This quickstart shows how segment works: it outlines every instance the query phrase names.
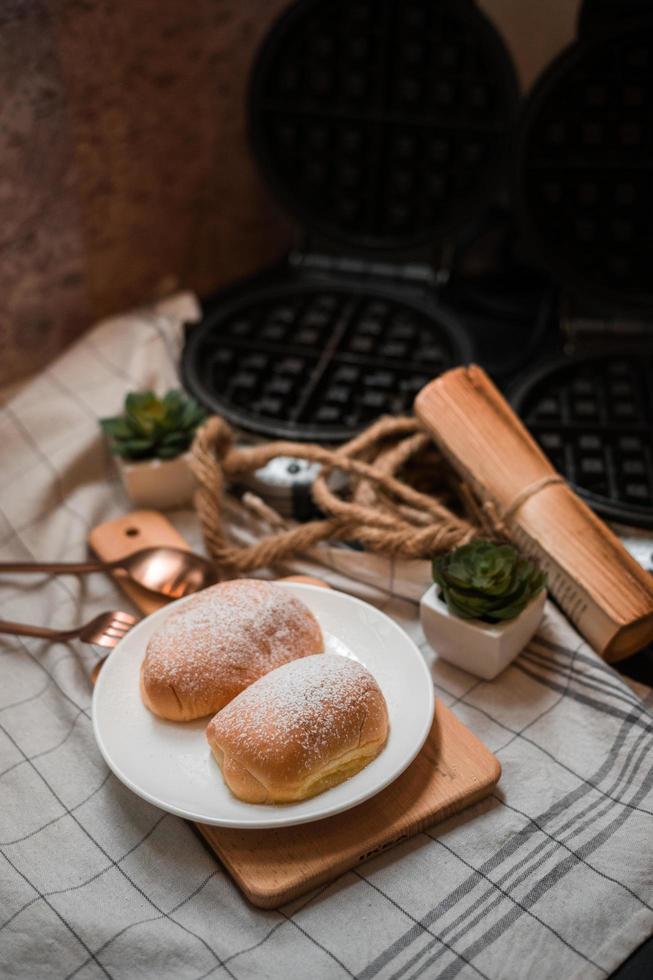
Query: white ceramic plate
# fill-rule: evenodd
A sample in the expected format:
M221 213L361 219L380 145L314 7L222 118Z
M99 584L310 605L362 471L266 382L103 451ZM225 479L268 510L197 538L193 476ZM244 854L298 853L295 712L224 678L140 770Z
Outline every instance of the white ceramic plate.
M390 736L382 753L359 773L343 783L311 799L294 804L256 805L240 802L228 790L206 740L207 718L188 723L167 722L156 717L143 706L139 690L140 667L150 635L161 625L173 606L168 606L145 619L132 629L109 657L98 678L93 697L93 725L102 756L118 778L136 794L166 811L203 823L236 828L269 828L311 822L351 808L377 793L398 777L416 756L430 731L434 709L433 685L428 669L417 647L396 623L372 606L343 593L304 584L286 583L282 584L303 600L316 616L324 633L326 651L357 659L373 673L389 706Z

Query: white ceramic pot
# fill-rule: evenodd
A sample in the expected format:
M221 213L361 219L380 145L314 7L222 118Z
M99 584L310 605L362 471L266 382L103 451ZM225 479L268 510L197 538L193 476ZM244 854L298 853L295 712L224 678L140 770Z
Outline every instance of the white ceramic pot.
M490 624L477 620L463 619L450 613L444 601L439 598L437 585L433 585L423 596L420 602L420 614L423 631L431 646L441 658L466 671L488 680L493 679L511 663L533 636L541 621L547 592L542 590L516 618L499 624Z
M170 460L162 460L156 459L132 462L117 458L117 462L125 489L132 502L140 507L156 509L169 509L187 506L191 504L196 483L188 462L190 454L186 453Z

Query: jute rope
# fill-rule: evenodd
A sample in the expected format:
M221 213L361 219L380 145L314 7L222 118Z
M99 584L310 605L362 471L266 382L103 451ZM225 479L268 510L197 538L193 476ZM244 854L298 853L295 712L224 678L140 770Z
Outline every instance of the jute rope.
M191 451L191 466L198 482L195 504L208 550L224 575L241 574L290 559L326 541L355 541L369 551L402 558L424 559L467 542L478 533L473 524L453 513L439 498L417 491L395 475L412 457L424 449L430 441L415 419L407 417L380 419L360 435L336 449L328 449L319 445L281 441L246 448L234 446L234 433L222 418L215 416L207 420L197 433ZM321 463L321 470L312 488L313 498L325 517L272 533L253 545L241 546L229 541L224 521L223 506L226 485L247 473L257 470L279 455ZM328 477L335 469L348 474L347 497L337 495L329 485Z
M554 485L566 484L566 480L560 474L553 474L542 478L523 488L515 497L508 506L501 510L497 506L493 500L485 500L481 506L483 513L483 523L488 522L494 533L509 538L510 534L509 523L524 503L548 487Z

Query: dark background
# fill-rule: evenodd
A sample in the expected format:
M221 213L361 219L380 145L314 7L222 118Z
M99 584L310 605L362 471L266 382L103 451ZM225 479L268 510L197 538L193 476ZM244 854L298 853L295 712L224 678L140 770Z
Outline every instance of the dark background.
M245 138L244 93L254 50L288 0L131 0L126 4L101 0L0 0L0 317L0 385L39 368L96 319L187 286L203 295L264 265L285 252L292 231L256 174ZM508 43L525 88L575 33L578 0L480 0Z

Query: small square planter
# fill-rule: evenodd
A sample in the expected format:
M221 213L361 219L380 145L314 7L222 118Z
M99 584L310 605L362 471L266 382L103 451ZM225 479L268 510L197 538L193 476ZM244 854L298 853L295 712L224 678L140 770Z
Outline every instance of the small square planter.
M542 619L547 590L542 589L517 618L497 624L490 624L477 620L464 619L450 613L445 602L438 597L438 585L433 585L423 596L420 602L420 615L423 631L433 649L441 658L470 673L488 680L493 679L511 663L534 635Z
M131 501L139 507L164 510L182 507L191 505L196 482L189 465L190 453L185 453L171 460L154 459L130 462L118 457L117 462L124 487Z

